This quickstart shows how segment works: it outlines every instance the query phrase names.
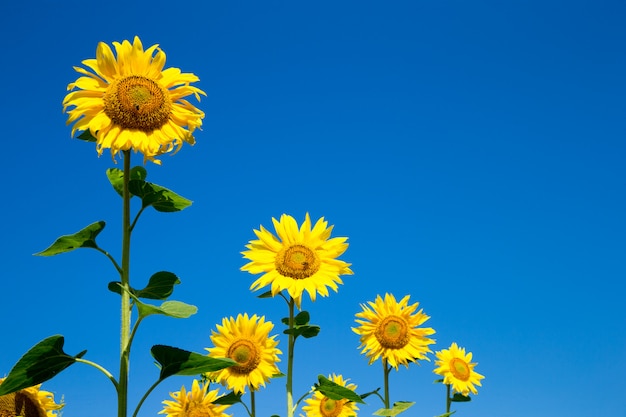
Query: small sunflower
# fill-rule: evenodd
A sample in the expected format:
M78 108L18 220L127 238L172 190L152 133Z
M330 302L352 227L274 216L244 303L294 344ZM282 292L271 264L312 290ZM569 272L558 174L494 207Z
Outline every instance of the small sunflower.
M144 159L160 164L154 157L174 150L178 151L184 142L194 145L193 131L201 126L204 113L188 102L185 97L193 94L198 101L205 92L189 84L200 80L194 74L181 72L177 67L164 69L166 54L155 45L144 50L139 38L135 37L132 45L128 40L113 42L117 57L106 43L100 42L96 50L96 58L81 61L89 70L79 67L73 67L82 76L67 86L70 91L63 100L64 111L68 113L68 124L74 123L71 136L77 131L88 131L96 140L97 154L102 155L103 149L110 148L113 158L120 152L132 149L144 155Z
M384 300L379 294L374 302L368 302L369 306L361 304L363 311L356 314L356 321L360 326L352 330L360 336L362 352L369 358L370 364L381 357L397 370L398 365L404 365L408 367L408 363L417 360L424 359L429 360L426 355L430 350L427 346L436 342L428 337L436 332L431 328L418 327L430 318L421 309L416 312L419 303L409 305L409 294L398 302L392 294L385 294Z
M276 335L270 337L269 334L274 327L273 323L255 315L250 317L246 314L239 314L236 319L232 317L222 319L222 325L217 324L217 332L212 331L211 340L215 347L207 349L210 357L230 358L239 364L208 374L210 378L224 385L238 393L244 393L246 387L256 390L267 383L271 377L280 373L276 364L279 360L278 355L282 353L277 347Z
M64 405L55 403L53 393L46 391L40 390L41 385L26 388L10 394L0 396L0 417L57 417L57 411L61 409ZM0 385L4 379L0 378Z
M481 386L480 380L484 378L484 376L474 371L474 367L478 364L471 362L472 356L471 352L466 353L464 348L460 348L456 343L452 343L449 349L445 349L436 352L437 359L434 365L439 366L433 372L444 377L444 384L451 385L454 391L466 396L471 392L476 395L477 391L475 385Z
M347 400L347 399L335 400L328 398L318 391L316 391L313 396L305 400L306 405L303 406L302 410L306 413L306 417L352 417L357 415L358 408L356 403ZM336 375L334 374L328 377L331 381L336 383L353 391L358 387L354 384L348 384L349 379L345 379L340 375Z
M200 386L197 380L193 380L191 392L186 392L184 385L179 392L169 393L174 400L163 400L164 408L158 414L164 414L168 417L199 417L203 416L214 417L232 417L224 412L231 406L229 405L219 405L214 403L219 397L218 390L208 391L209 384L207 383Z
M295 219L291 216L283 214L279 220L272 219L278 238L262 226L254 232L259 240L253 240L246 245L247 251L242 252L243 257L251 261L240 270L262 275L250 287L253 292L270 284L273 296L286 289L300 310L302 294L306 289L312 301L315 301L317 293L324 297L329 295L328 286L336 292L342 281L339 275L352 274L349 263L336 259L348 248L347 238L343 237L330 238L333 226L328 227L328 222L321 217L312 228L308 212L300 229Z

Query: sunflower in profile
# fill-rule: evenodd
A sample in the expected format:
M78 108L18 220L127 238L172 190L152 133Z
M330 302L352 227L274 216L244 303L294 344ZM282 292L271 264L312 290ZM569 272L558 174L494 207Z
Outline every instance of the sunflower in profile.
M299 228L295 218L284 213L279 220L272 219L278 238L261 225L260 230L253 230L259 240L253 240L246 245L247 251L242 252L243 257L251 261L240 269L255 274L264 274L251 285L253 292L270 284L273 297L285 289L294 300L300 310L303 291L307 291L312 301L315 301L317 293L324 297L329 295L328 286L336 292L341 281L340 274L352 274L348 263L337 259L348 248L347 238L343 237L330 238L333 226L328 227L328 222L322 217L312 226L308 212L303 223Z
M238 393L244 393L247 386L254 391L268 382L271 377L281 373L276 364L279 360L278 355L282 353L277 347L278 343L275 336L268 336L274 326L273 323L255 315L250 317L246 314L239 314L236 319L232 317L222 319L222 325L217 325L217 332L212 330L211 340L214 344L214 348L207 348L210 357L229 358L235 361L236 365L208 374L209 378L224 385Z
M208 391L208 383L200 385L197 380L193 380L191 392L187 392L183 385L180 391L176 392L170 394L173 400L167 400L163 401L164 407L158 414L164 414L168 417L200 417L204 416L211 417L232 417L224 412L231 406L229 405L219 405L214 403L219 397L218 390Z
M160 163L155 157L181 147L184 142L194 144L193 131L201 126L204 113L188 102L185 97L193 94L198 101L204 92L189 84L200 80L194 74L181 72L177 67L164 69L166 54L155 45L144 50L139 38L135 37L132 44L127 40L114 43L116 57L107 43L100 42L96 50L96 58L81 61L86 68L73 67L81 76L67 87L70 91L63 100L64 111L68 113L68 124L73 123L72 136L78 131L88 132L96 140L96 148L99 155L109 147L114 158L120 151L134 150L143 154L145 160Z
M473 370L477 364L472 362L472 352L465 353L465 348L460 348L456 343L452 343L449 349L445 349L436 352L437 359L435 363L437 367L433 372L444 377L444 384L451 385L454 391L466 396L471 392L476 395L477 391L475 385L481 386L480 380L485 377Z
M55 403L54 396L51 392L40 390L40 385L26 388L10 394L0 396L0 417L57 417L57 411L61 409L64 405ZM0 385L4 379L0 378Z
M409 362L424 359L429 360L426 354L432 351L427 346L436 342L428 337L436 332L431 328L419 327L430 318L421 309L416 312L419 303L409 305L409 294L398 302L392 294L385 294L384 300L379 294L374 302L368 302L369 306L361 304L363 311L356 314L356 321L360 326L352 330L360 336L362 352L369 358L370 365L380 357L386 362L397 370L399 364L407 366Z
M317 390L312 397L306 399L305 404L302 409L306 414L306 417L352 417L357 415L358 408L355 403L346 399L334 400L327 397ZM334 374L328 377L331 381L336 383L353 391L356 391L356 385L352 383L348 384L348 379L343 379L342 375L336 375Z

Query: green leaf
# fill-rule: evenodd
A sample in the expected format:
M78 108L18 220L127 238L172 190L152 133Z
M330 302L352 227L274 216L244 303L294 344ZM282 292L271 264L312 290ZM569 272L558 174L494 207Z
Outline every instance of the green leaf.
M52 256L62 253L69 252L78 248L98 248L95 240L98 234L102 231L105 226L105 221L100 221L95 223L94 223L71 235L65 235L58 238L54 243L44 250L33 255L38 256Z
M177 301L166 301L162 303L160 307L143 303L135 299L135 302L138 308L139 316L142 318L146 317L150 315L159 314L175 318L187 318L196 313L198 307Z
M81 358L87 351L81 352L75 356L69 356L63 351L64 337L60 335L56 335L47 338L41 341L30 349L13 367L6 378L0 385L0 396L8 394L26 388L40 384L52 378L57 374L75 362L77 358Z
M296 315L294 319L294 322L296 326L301 326L306 325L309 323L310 319L310 314L306 311L302 311Z
M318 375L318 379L319 383L315 384L314 388L328 398L333 400L337 400L346 399L350 401L365 404L361 397L351 389L347 388L336 383L330 380L322 375Z
M471 401L471 397L463 395L459 393L454 393L453 398L452 396L451 401L456 402L467 402Z
M107 178L117 193L121 196L123 196L123 179L124 175L123 170L116 168L111 168L106 171ZM131 168L130 175L130 180L138 180L143 181L147 176L147 171L144 167L140 166L136 166Z
M151 348L151 354L159 364L161 368L160 381L168 377L174 375L193 376L209 372L213 372L238 364L234 361L227 358L214 358L173 347L162 345L156 345Z
M91 134L90 130L85 130L79 135L75 137L78 139L83 140L89 142L95 142L98 140Z
M140 298L163 300L167 299L173 292L174 285L181 284L179 278L173 273L165 271L161 271L154 274L150 277L148 285L142 290L135 291L135 295Z
M141 198L143 207L151 206L156 210L162 212L173 212L180 211L191 205L191 201L183 197L164 187L141 180L134 179L134 180L129 181L129 190L132 194Z
M434 384L441 383L445 382L444 381L444 379L437 379L433 381Z
M282 332L285 334L293 334L295 337L302 336L305 338L311 338L317 336L321 330L319 326L315 325L306 325L304 326L298 326L291 329L287 329Z
M231 392L227 394L217 398L217 399L213 401L213 404L224 405L232 405L238 403L242 403L241 399L242 395L242 393L236 393L232 390Z
M400 401L394 403L392 409L385 409L387 408L380 409L373 413L374 415L381 416L395 416L405 411L409 408L415 404L415 402L410 402Z
M371 395L377 394L380 390L381 389L380 387L375 390L364 394L362 394L360 395L361 399L364 399Z
M257 296L257 298L273 298L272 291L270 290L267 291Z

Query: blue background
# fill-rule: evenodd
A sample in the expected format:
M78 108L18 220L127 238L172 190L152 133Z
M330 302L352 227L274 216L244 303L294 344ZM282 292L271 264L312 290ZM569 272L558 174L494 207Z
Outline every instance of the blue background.
M208 96L198 106L207 113L195 147L185 146L175 157L164 156L161 168L148 163L149 179L195 201L192 207L178 214L145 212L134 232L131 283L140 288L154 271L172 270L183 280L172 298L199 306L199 313L184 321L155 316L142 323L131 357L131 406L159 374L148 351L153 344L168 344L199 352L210 346L209 333L223 317L244 313L266 315L280 335L287 310L281 299L259 300L248 289L255 277L238 269L245 263L240 253L260 224L271 227L271 218L288 212L301 222L306 212L335 224L334 236L349 236L350 247L342 258L354 266L338 293L311 303L306 295L302 306L323 329L316 339L297 341L295 396L305 393L319 374L340 373L366 392L382 386L381 363L370 366L358 350L358 336L351 331L359 305L389 291L399 298L408 293L432 318L426 323L436 329L437 351L455 341L474 353L484 385L471 403L454 405L458 416L625 416L626 330L624 298L626 215L626 81L626 5L622 1L344 1L116 2L41 1L5 4L0 12L2 156L2 282L3 338L0 348L0 374L6 374L24 352L47 335L64 334L68 354L88 349L87 357L116 373L119 348L119 298L105 287L118 278L106 257L88 249L50 258L32 257L59 236L72 233L97 220L108 222L98 244L119 256L121 201L107 182L105 169L115 166L107 152L98 159L93 144L72 140L61 105L66 86L79 76L71 67L95 55L96 44L140 37L146 47L158 43L167 55L167 64L196 74ZM116 409L113 386L93 368L77 364L43 385L67 403L63 416L112 416ZM404 416L433 416L445 412L445 389L433 384L432 361L391 374L391 399L418 402ZM284 415L284 380L275 380L257 396L258 416ZM156 415L170 392L192 384L190 378L172 377L150 396L139 416ZM370 415L382 405L371 396L359 415ZM237 405L230 412L240 416L246 411ZM286 353L286 338L278 345Z

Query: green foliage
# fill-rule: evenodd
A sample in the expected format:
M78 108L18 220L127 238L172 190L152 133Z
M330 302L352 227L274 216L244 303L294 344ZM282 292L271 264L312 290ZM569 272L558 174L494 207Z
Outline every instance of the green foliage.
M364 399L371 395L377 395L381 396L377 393L379 392L381 388L380 387L375 390L364 394L362 394L360 395L361 399Z
M89 130L84 130L80 135L76 136L76 138L84 141L91 142L95 142L97 141L95 137L93 136Z
M60 335L56 335L44 339L34 346L26 353L22 357L14 366L0 386L0 396L12 393L20 390L26 388L40 384L52 378L84 355L86 351L81 352L75 356L68 355L63 351L64 337Z
M299 335L305 338L311 338L317 336L321 330L319 326L309 324L310 316L307 311L302 311L294 317L294 324L292 329L287 329L282 332L285 334L293 334L296 339ZM285 325L289 326L289 318L282 318L281 320Z
M141 198L143 208L151 206L156 210L160 212L173 212L180 211L191 205L191 201L179 195L168 189L152 183L137 179L133 179L129 181L129 189L130 193Z
M165 271L161 271L152 275L149 280L148 284L144 289L140 290L130 289L130 293L137 298L142 298L160 300L166 300L173 292L174 285L180 284L179 278L173 273ZM118 294L121 294L121 284L118 280L117 282L111 282L107 285L109 290Z
M452 396L451 401L456 402L467 402L471 401L471 397L463 395L459 393L456 393Z
M318 383L314 385L314 389L320 392L329 399L336 400L346 399L350 401L365 404L365 403L359 395L352 390L336 383L330 380L322 375L318 375Z
M121 196L123 196L123 179L124 175L122 170L115 168L111 168L106 171L107 178L116 192ZM144 167L140 166L135 166L130 171L130 180L144 180L147 176L147 171Z
M159 307L152 305L143 303L135 299L135 304L137 305L140 319L150 315L159 314L175 318L187 318L196 313L198 307L177 301L165 301Z
M215 358L169 346L161 345L156 345L151 348L151 354L159 364L161 369L160 376L160 380L163 380L170 376L174 375L193 376L209 372L214 372L236 364L236 362L227 358Z
M95 240L98 234L105 228L105 221L98 221L100 222L93 223L79 231L71 235L65 235L58 238L54 243L44 250L33 255L38 256L51 256L72 251L78 248L98 248Z
M242 403L241 398L243 394L241 393L236 393L232 390L231 392L227 394L220 397L213 401L214 404L223 405L232 405L238 403Z
M379 416L395 416L405 411L409 408L415 404L415 402L410 402L400 401L394 403L392 409L385 409L387 408L380 409L373 413L374 415Z

